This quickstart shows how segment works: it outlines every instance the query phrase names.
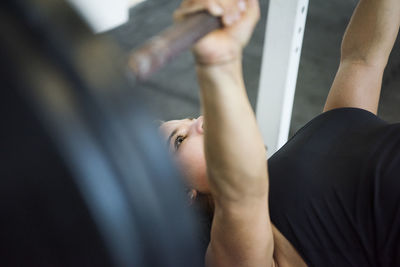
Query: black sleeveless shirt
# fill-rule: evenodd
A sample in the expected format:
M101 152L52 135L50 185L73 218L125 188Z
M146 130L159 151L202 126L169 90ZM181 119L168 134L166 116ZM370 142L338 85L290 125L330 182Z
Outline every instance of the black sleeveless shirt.
M309 266L400 266L400 124L388 124L368 111L352 108L341 108L323 113L311 121L301 129L276 153L269 160L270 186L270 215L273 223L297 250Z

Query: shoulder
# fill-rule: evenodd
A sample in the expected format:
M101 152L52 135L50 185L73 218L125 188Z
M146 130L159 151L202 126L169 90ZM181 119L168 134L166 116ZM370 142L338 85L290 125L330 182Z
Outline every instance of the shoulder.
M317 116L310 121L298 131L296 133L293 137L302 132L309 130L322 128L335 128L339 129L346 128L354 128L358 127L367 128L365 127L372 128L379 127L387 125L387 123L373 113L369 111L363 109L357 108L338 108L331 110L327 111Z
M373 138L371 134L380 129L385 127L389 124L369 111L357 108L338 108L323 113L314 118L296 132L281 149L277 152L286 151L287 148L292 146L299 147L306 145L309 147L316 146L320 150L339 143L346 142L352 142L352 140L360 138Z

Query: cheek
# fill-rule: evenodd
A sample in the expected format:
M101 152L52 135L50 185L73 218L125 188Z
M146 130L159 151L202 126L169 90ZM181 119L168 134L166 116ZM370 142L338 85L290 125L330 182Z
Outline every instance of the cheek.
M191 140L184 145L179 153L178 158L179 164L185 176L186 181L189 186L202 192L208 192L208 184L206 172L206 165L203 147L203 143L199 140Z

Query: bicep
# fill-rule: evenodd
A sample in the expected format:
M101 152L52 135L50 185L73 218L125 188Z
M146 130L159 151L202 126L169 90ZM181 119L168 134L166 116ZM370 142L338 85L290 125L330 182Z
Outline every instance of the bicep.
M350 61L342 61L340 65L334 81L331 88L324 108L324 112L337 108L350 107L358 108L367 110L375 114L377 114L379 100L382 83L382 79L384 67L379 65L370 65L362 62Z

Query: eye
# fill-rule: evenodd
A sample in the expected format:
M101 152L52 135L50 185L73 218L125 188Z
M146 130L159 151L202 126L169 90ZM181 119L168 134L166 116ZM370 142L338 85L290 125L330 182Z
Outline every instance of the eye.
M185 139L187 137L179 135L175 140L174 144L175 150L178 150L180 145L181 145L181 144Z

